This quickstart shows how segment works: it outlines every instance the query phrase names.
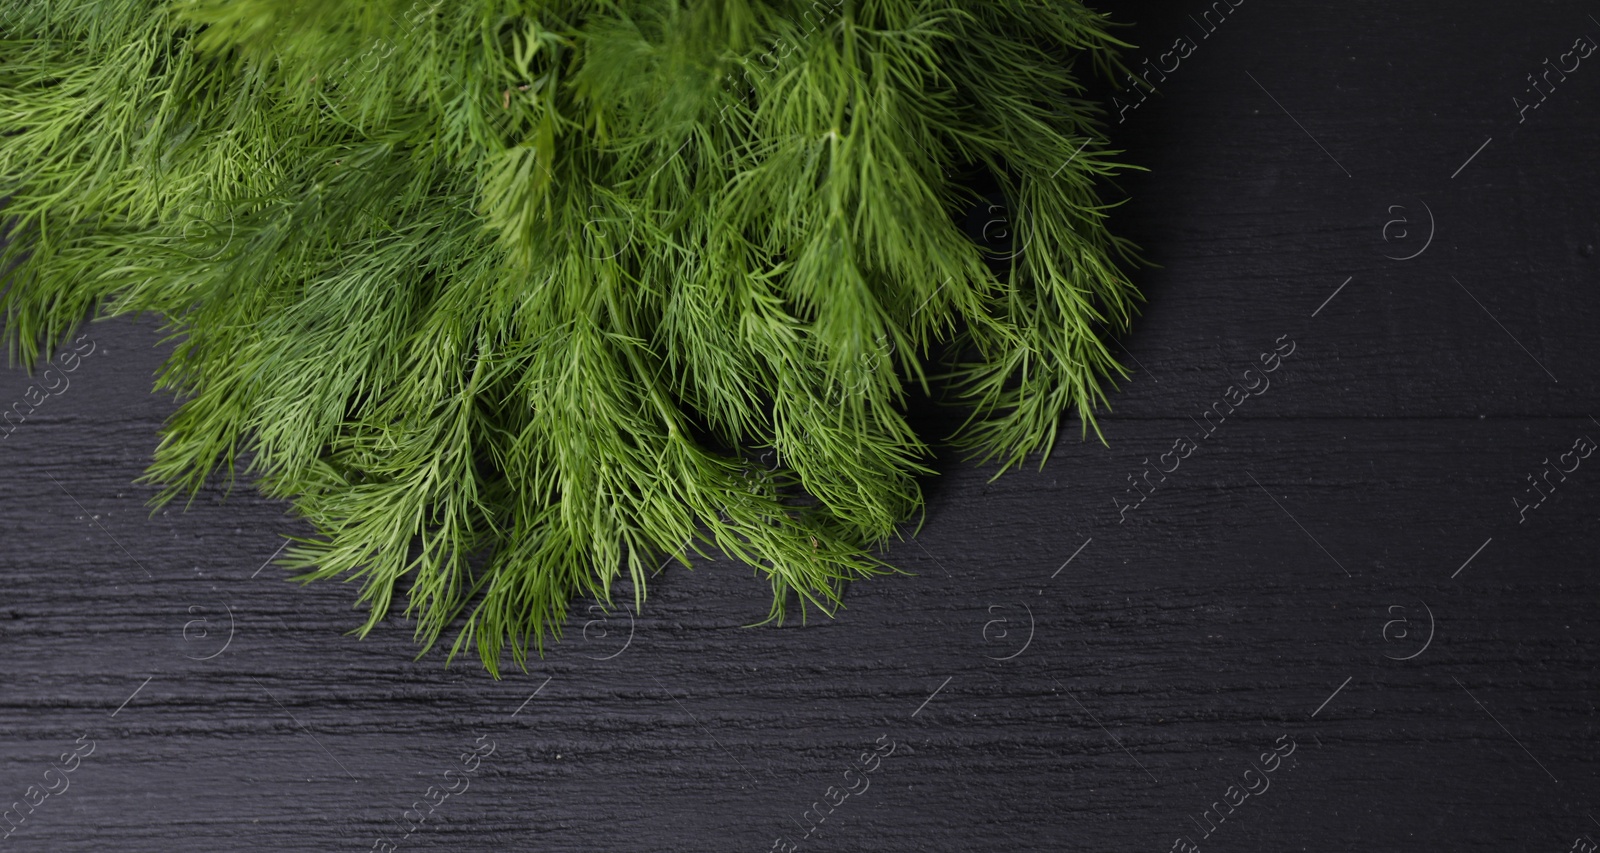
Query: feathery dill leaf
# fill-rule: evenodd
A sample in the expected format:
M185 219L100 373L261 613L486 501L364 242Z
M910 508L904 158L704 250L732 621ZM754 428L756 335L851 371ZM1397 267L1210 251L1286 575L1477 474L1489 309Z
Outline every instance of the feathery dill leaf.
M641 606L649 573L666 558L718 550L767 576L775 621L794 603L833 613L844 582L893 570L874 554L919 507L931 448L905 419L908 393L946 382L972 410L956 441L1006 470L1053 445L1061 418L1076 413L1086 432L1120 368L1100 336L1127 327L1139 296L1118 266L1134 260L1132 245L1110 234L1096 186L1122 168L1077 74L1080 60L1106 74L1118 68L1111 23L1078 2L915 0L625 0L0 0L0 276L8 349L31 370L87 316L158 315L175 342L155 384L183 401L165 426L146 479L162 486L157 502L193 496L213 472L248 476L315 526L279 561L305 579L359 580L369 631L404 598L424 652L456 625L450 656L471 648L497 677L507 648L519 668L557 637L575 596L610 597L624 571ZM976 195L950 176L975 166L993 175L1015 210L1017 257L998 264L955 223ZM933 378L926 365L944 351L965 355ZM764 449L777 460L771 471L746 461Z

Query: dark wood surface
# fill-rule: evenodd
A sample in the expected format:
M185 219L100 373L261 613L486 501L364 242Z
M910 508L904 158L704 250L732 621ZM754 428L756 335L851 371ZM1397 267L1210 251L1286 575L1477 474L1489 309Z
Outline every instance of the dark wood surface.
M1 444L0 803L23 800L30 784L71 784L42 802L0 847L17 851L369 850L380 835L409 850L768 851L782 834L806 851L1170 851L1181 837L1202 850L1570 850L1600 839L1600 765L1597 754L1600 457L1560 456L1600 432L1596 270L1600 55L1585 60L1529 111L1528 75L1600 32L1600 8L1576 3L1245 3L1201 38L1202 2L1117 5L1142 63L1187 34L1195 45L1154 95L1111 127L1127 158L1152 170L1120 181L1131 199L1114 220L1160 267L1137 274L1149 301L1127 345L1135 371L1102 423L1109 447L1067 433L1047 467L1003 476L942 457L922 534L889 552L911 575L854 585L838 619L757 629L769 592L748 567L716 561L660 575L642 613L575 610L566 640L533 667L495 682L468 660L414 659L409 625L397 617L358 642L353 585L293 586L268 560L298 523L245 487L149 515L139 477L173 401L149 391L163 352L153 320L99 322L86 330L96 345L64 390ZM1129 476L1176 460L1165 455L1262 355L1292 341L1294 350L1249 398L1131 510ZM861 753L897 744L804 841L805 811L853 784ZM432 786L457 788L403 844L403 812ZM1573 469L1539 507L1518 512L1546 459ZM16 369L0 374L0 404L22 399L31 380ZM474 773L461 777L462 754L494 744ZM1208 808L1227 817L1207 838L1199 821ZM1229 785L1257 789L1228 814Z

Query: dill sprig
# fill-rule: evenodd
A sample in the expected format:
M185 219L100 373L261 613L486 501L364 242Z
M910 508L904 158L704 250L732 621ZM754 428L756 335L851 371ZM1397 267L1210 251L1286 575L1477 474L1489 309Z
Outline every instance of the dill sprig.
M930 389L927 364L957 353L938 376L972 411L956 442L1004 470L1053 445L1061 418L1076 412L1086 432L1120 368L1102 338L1127 326L1138 294L1119 270L1134 248L1109 233L1096 185L1122 168L1073 64L1118 68L1110 23L1078 2L911 0L680 3L663 0L3 0L0 4L0 195L5 196L0 282L10 355L32 369L87 316L158 315L173 345L155 386L180 396L147 472L160 504L197 491L212 473L247 474L316 527L281 559L301 579L359 580L369 631L404 593L424 653L449 629L497 676L507 647L518 667L560 632L571 599L610 594L625 569L638 607L661 559L718 550L762 572L772 585L771 621L795 602L832 614L843 582L893 570L874 554L919 507L931 447L905 420L908 391ZM950 175L987 170L1012 204L1018 256L999 263L954 222L977 196ZM777 461L770 471L748 460L765 450Z

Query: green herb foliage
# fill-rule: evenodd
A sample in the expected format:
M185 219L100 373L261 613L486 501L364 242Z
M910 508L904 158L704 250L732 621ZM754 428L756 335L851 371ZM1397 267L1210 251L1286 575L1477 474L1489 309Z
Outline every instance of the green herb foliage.
M195 493L213 472L246 473L316 527L281 560L302 579L359 579L370 631L402 591L424 652L449 629L498 676L507 646L518 667L560 632L571 599L610 594L625 568L637 605L662 558L719 550L770 579L774 620L797 602L832 614L843 581L891 570L874 554L919 507L931 448L905 421L908 390L930 391L928 365L954 352L936 379L972 412L955 441L1002 471L1053 445L1060 420L1074 412L1088 429L1108 381L1123 373L1100 338L1126 327L1138 296L1120 269L1133 247L1108 233L1096 184L1121 168L1074 70L1081 59L1107 73L1116 67L1108 21L1073 0L851 0L799 2L624 0L0 0L0 187L9 242L0 254L7 340L14 358L34 367L87 316L155 314L165 322L173 349L155 384L180 396L147 474L163 501ZM1015 211L1016 261L997 265L954 221L977 197L949 175L971 166L992 172ZM768 475L745 461L765 449L779 462Z

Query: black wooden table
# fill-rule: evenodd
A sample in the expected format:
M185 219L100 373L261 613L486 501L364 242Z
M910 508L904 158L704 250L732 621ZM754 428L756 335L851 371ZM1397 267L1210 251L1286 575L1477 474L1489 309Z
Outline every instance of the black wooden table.
M92 324L71 380L0 444L4 677L0 679L0 803L40 801L0 845L18 851L339 850L395 849L677 851L802 851L1589 850L1600 835L1594 556L1600 492L1596 259L1600 69L1600 7L1574 3L1333 4L1193 1L1114 6L1139 48L1128 55L1159 93L1118 95L1109 129L1145 173L1125 176L1114 224L1161 266L1137 274L1149 301L1125 347L1133 371L1102 423L1109 446L1079 440L1072 422L1049 464L998 479L945 453L921 534L888 554L914 575L854 585L838 619L758 629L770 593L749 568L723 561L663 573L642 612L576 606L565 641L527 671L494 682L472 660L414 659L409 625L397 617L358 642L352 585L291 585L269 560L298 522L245 487L149 515L139 477L174 402L149 390L163 351L153 321ZM18 369L0 374L0 405L38 394Z

